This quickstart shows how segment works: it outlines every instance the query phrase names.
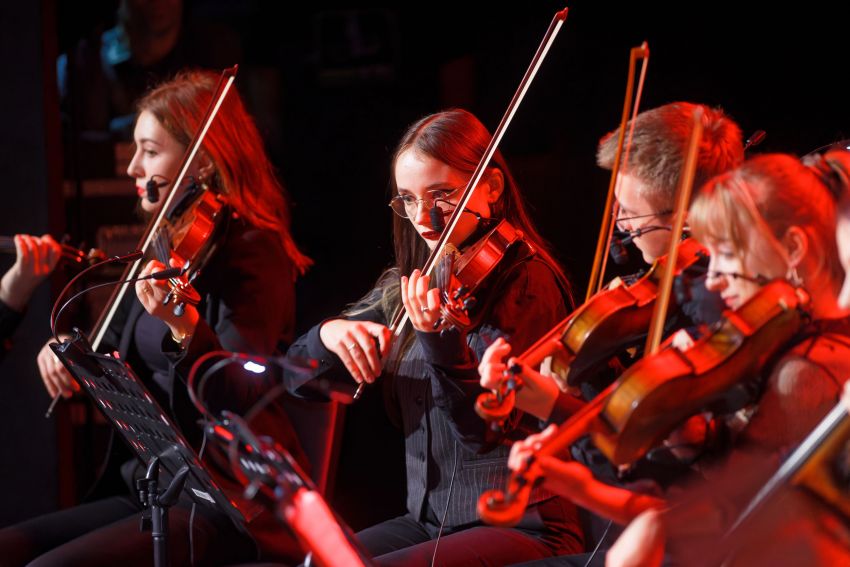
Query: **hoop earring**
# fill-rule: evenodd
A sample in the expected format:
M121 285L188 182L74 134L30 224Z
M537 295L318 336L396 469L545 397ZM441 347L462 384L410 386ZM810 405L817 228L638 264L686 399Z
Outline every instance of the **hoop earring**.
M794 286L797 287L802 287L803 282L798 273L796 267L791 267L786 273L786 280Z

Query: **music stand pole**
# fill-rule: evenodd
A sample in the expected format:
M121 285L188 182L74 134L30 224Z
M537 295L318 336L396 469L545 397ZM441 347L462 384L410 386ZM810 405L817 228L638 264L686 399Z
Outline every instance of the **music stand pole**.
M147 468L145 478L136 480L140 500L144 507L148 509L149 514L143 515L140 527L141 531L151 531L153 541L154 559L154 567L169 567L169 562L167 541L168 531L168 511L177 501L186 481L189 471L189 466L184 466L178 471L167 488L160 494L158 488L158 479L160 463L160 457L154 457Z

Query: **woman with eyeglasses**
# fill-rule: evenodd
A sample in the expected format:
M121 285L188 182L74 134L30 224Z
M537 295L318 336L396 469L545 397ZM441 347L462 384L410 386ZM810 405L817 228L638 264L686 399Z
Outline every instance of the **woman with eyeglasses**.
M435 329L441 306L440 292L420 270L440 236L441 224L446 221L490 140L490 134L472 113L455 109L428 116L411 125L396 147L391 170L393 196L395 265L381 275L374 289L344 313L313 328L290 348L289 355L319 359L318 376L370 384L377 380L388 381L390 403L400 415L405 441L407 484L407 513L359 532L358 537L380 565L429 565L440 533L436 562L444 566L483 561L490 564L505 564L581 550L582 539L573 506L540 490L518 529L498 529L481 525L475 504L481 491L506 478L508 449L503 442L513 434L513 423L505 433L494 434L474 411L474 401L481 391L476 370L478 357L498 336L512 336L521 348L565 316L571 306L570 285L526 213L523 198L501 154L496 153L448 241L462 251L479 240L498 221L505 220L525 234L525 243L508 252L476 295L477 305L470 310L471 330ZM394 338L388 326L401 309L411 318L401 334ZM289 386L296 390L306 380L294 378Z
M547 478L545 486L621 524L632 523L606 556L606 566L658 565L665 554L665 538L671 542L666 551L689 565L717 553L717 542L760 485L753 482L752 468L776 462L798 443L838 401L850 370L850 323L847 306L839 304L838 297L844 278L836 247L836 195L848 191L846 171L850 173L850 155L845 154L810 168L791 155L762 155L709 182L697 195L688 215L693 234L710 250L708 288L718 291L729 309L737 309L753 297L764 283L779 277L804 288L811 296L811 322L763 371L762 391L757 403L725 419L730 447L713 462L698 462L696 468L709 484L702 498L673 498L685 504L660 513L669 503L655 495L638 494L600 483L581 465L549 457L538 460ZM835 543L850 532L834 522L835 516L795 493L762 521L763 531L752 532L729 559L734 565L819 564L844 564L850 557L843 546ZM511 453L511 467L519 467L534 444L543 442L554 433L554 428L516 444Z

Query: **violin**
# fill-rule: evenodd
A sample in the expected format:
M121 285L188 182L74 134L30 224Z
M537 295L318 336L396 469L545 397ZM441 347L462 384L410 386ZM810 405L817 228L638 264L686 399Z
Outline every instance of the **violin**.
M213 191L205 184L193 180L170 210L166 212L163 221L156 230L152 245L160 262L168 267L171 260L183 268L181 275L169 279L170 290L165 300L166 304L173 302L175 315L180 315L184 312L186 304L197 305L200 301L200 295L191 285L216 249L221 235L225 230L230 211L223 197Z
M738 517L731 528L723 537L723 542L735 541L736 536L748 533L745 528L750 524L772 499L776 498L783 488L790 485L802 487L814 494L850 519L850 500L848 496L850 452L850 418L842 403L838 403L785 460L774 475L768 480Z
M200 259L205 256L201 253L210 249L202 244L202 234L213 235L218 231L210 229L209 218L224 218L224 216L201 214L211 208L208 196L197 203L197 207L188 206L193 197L186 197L188 190L179 198L176 188L180 187L201 147L205 136L235 80L238 67L234 66L223 71L200 126L184 155L177 175L158 214L149 223L138 247L145 255L153 249L162 263L168 267L172 258L176 260L191 260L191 266L182 265L184 275L189 274L193 279L201 265ZM139 257L124 272L121 285L116 288L98 319L90 336L92 350L97 351L132 281L141 270L143 257ZM181 314L185 308L185 303L200 302L200 296L190 287L188 279L171 278L169 282L172 293L167 297L175 302L175 315ZM185 239L184 256L178 254L172 256L173 247L172 237L180 236L181 245ZM45 416L50 416L61 395L57 394L53 399ZM189 229L195 223L176 222L187 213L186 221L198 220L197 228ZM166 217L167 213L173 217L169 221Z
M473 195L473 191L482 179L490 162L498 149L499 144L536 75L567 17L568 9L564 8L555 14L517 89L491 139L472 174L435 246L422 269L423 275L430 276L444 255L444 251L464 211ZM397 338L402 332L408 318L406 311L401 308L388 327ZM355 400L360 397L366 382L360 382L353 396ZM461 307L464 301L460 300Z
M92 265L106 259L106 254L100 249L92 248L87 252L63 243L59 243L61 250L61 260L72 266ZM0 253L16 254L16 247L14 241L14 237L6 236L0 236Z
M440 318L435 322L434 329L457 329L465 332L473 327L469 313L477 304L476 292L511 251L523 247L522 259L535 255L535 248L526 240L522 231L515 228L506 220L502 220L475 243L461 253L453 247L447 247L445 254L435 269L437 287L441 290Z
M631 339L634 335L629 331L642 332L649 320L641 315L645 312L647 318L652 312L657 286L656 265L642 281L643 285L633 288L634 295L618 293L613 305L608 303L609 294L601 290L607 256L604 251L610 249L614 226L612 220L616 210L615 191L621 164L628 162L628 151L631 140L631 129L629 133L629 143L626 143L626 127L630 114L633 121L637 117L649 56L649 47L645 41L640 46L630 49L629 69L615 155L593 264L585 303L524 353L519 360L535 367L549 355L554 355L553 370L562 382L574 385L580 381L575 377L590 366L608 358L623 348L623 342L611 340L620 335L613 331L623 329ZM516 392L523 384L518 372L520 367L517 365L506 373L505 378L495 391L480 395L475 404L476 412L495 429L499 429L513 410ZM608 354L600 359L594 349L584 347L583 342L592 335L600 337L599 345ZM639 59L642 63L637 95L633 97L636 66ZM589 356L577 361L578 353L586 352ZM567 379L572 367L573 379ZM640 314L631 312L636 306ZM629 316L613 317L615 313ZM626 347L632 341L626 339Z
M533 485L538 479L530 466L537 457L558 455L582 436L589 433L597 446L615 466L633 463L658 444L687 418L703 411L725 414L736 411L756 400L760 387L760 369L808 324L810 299L807 293L783 280L774 280L764 286L737 311L727 310L711 332L683 351L670 347L644 358L632 366L615 382L561 425L556 435L532 455L524 468L513 473L505 491L491 489L479 498L478 511L483 520L493 525L515 525L524 511Z
M509 375L495 392L485 392L478 397L475 407L477 414L487 421L497 425L505 420L513 409L516 390L521 386L520 363L533 367L537 366L547 357L552 357L551 372L562 385L577 386L584 382L600 365L622 350L637 345L646 337L653 312L663 268L669 260L666 256L657 260L646 274L634 283L610 288L597 294L576 310L516 359L518 364L509 370ZM705 249L692 238L681 242L675 261L675 274L681 274L705 260ZM677 306L674 298L673 307Z

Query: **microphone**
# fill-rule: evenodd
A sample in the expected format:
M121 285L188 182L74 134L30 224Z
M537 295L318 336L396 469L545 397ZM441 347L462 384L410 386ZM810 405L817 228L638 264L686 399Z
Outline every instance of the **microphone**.
M167 269L157 272L151 273L148 277L155 280L162 280L169 279L173 277L177 277L183 274L184 272L183 268L175 267Z
M636 238L645 234L659 230L670 230L672 228L658 225L652 225L631 231L620 231L619 234L625 236L621 238L616 235L612 237L609 252L614 262L618 265L623 265L627 263L628 259L628 251L625 246L630 243Z
M429 210L429 214L432 227L433 230L438 233L442 233L445 228L444 218L442 210L437 206L436 201Z
M147 199L152 203L157 203L159 200L159 189L162 187L167 186L170 182L161 175L154 174L146 183L145 187L147 194ZM161 177L163 181L158 182L154 179L157 177Z
M429 215L432 227L435 232L441 233L445 230L444 213L436 204L429 210ZM461 212L474 215L478 223L485 221L485 220L479 213L464 207Z

